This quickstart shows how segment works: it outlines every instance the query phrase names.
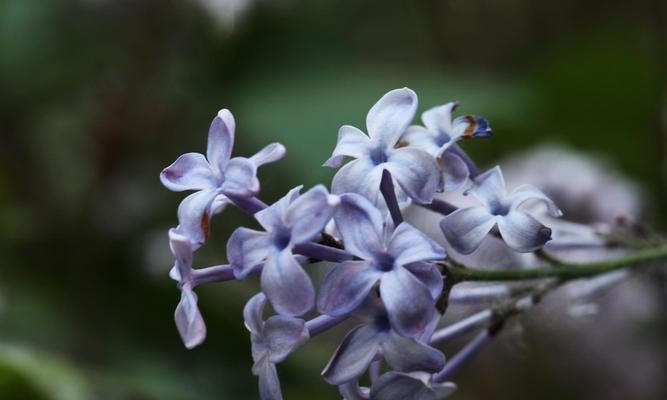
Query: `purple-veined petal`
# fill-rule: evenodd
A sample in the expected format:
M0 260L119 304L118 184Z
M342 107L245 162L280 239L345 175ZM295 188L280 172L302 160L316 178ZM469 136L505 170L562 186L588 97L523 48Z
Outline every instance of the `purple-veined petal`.
M442 172L442 176L444 181L443 190L447 192L455 191L463 187L467 183L469 175L469 170L465 161L455 154L451 152L444 152L438 160L439 166Z
M440 226L447 241L455 250L463 254L469 254L475 251L479 246L484 238L490 231L496 223L496 217L489 213L487 209L482 207L470 207L457 210L447 216L441 221Z
M326 189L323 185L317 185L293 201L289 206L286 213L285 220L286 225L291 228L291 243L296 244L311 240L322 231L333 215L334 209L330 202L330 197Z
M211 217L210 207L213 201L218 194L218 189L209 189L196 192L186 197L180 204L177 211L179 223L178 232L189 238L193 246L193 251L208 241Z
M339 130L337 143L332 155L322 166L336 168L340 166L345 156L359 158L367 155L369 151L370 141L369 137L357 128L349 125L344 125Z
M251 298L244 307L243 312L245 326L251 333L258 336L262 335L264 325L263 318L263 313L266 301L266 298L264 294L260 292Z
M317 302L318 310L323 313L332 316L341 316L349 313L356 309L364 300L374 285L379 279L382 273L376 269L373 263L368 261L346 261L336 266L327 276L321 286Z
M273 307L279 314L287 316L298 316L307 312L312 308L314 301L314 289L310 278L299 264L289 249L286 249L279 252L274 252L269 255L265 263L261 276L261 284L262 290L266 295Z
M240 157L236 157L228 161L224 174L224 181L222 187L222 192L229 195L246 196L252 196L257 194L260 188L259 182L256 176L257 169L256 164L246 158Z
M423 262L418 262L409 264L403 266L411 273L423 284L428 288L434 301L438 298L442 291L443 287L443 277L436 267L431 264Z
M217 185L217 181L212 171L210 166L202 154L196 153L186 153L181 156L173 163L162 171L160 175L160 179L164 186L173 191L199 190L215 188Z
M502 217L498 221L498 228L503 239L509 247L518 252L531 252L536 250L543 246L547 241L551 239L551 229L545 226L533 217L522 211L515 210Z
M427 152L434 157L439 148L435 133L421 126L415 125L408 127L400 139L401 147L405 147L408 146L420 149Z
M375 204L378 203L380 195L380 186L382 171L382 167L377 166L370 161L370 159L364 158L359 158L348 163L339 170L334 177L331 185L332 193L338 194L351 193L356 193L365 197Z
M213 120L210 126L208 135L207 158L212 168L218 176L222 176L222 174L225 170L227 161L230 159L234 142L235 124L234 118L230 111L226 109L221 109Z
M497 166L475 177L473 185L465 194L470 193L487 206L488 208L493 209L499 207L504 201L506 197L506 186L502 172L499 166Z
M402 88L393 90L385 94L370 110L367 115L366 122L369 135L373 142L378 144L382 150L392 149L413 119L417 108L418 102L416 93L408 88Z
M431 202L438 185L440 177L439 167L431 155L421 150L414 148L407 147L393 150L389 154L388 161L383 166L390 171L393 177L408 196L419 203L426 204Z
M365 198L356 194L345 194L340 197L340 201L334 212L334 218L338 229L345 244L345 249L352 254L364 259L373 260L377 254L384 251L384 245L382 241L383 223L381 212L369 201Z
M290 190L285 196L284 196L266 209L259 211L254 214L254 217L267 232L269 232L285 228L285 219L289 205L299 197L299 193L303 186L302 184Z
M177 229L173 228L169 230L169 243L172 253L176 259L173 270L173 278L182 283L190 282L192 275L192 252L193 252L191 244L189 240L186 236L180 234Z
M457 117L453 122L452 137L455 142L461 138L484 137L488 137L492 135L492 131L487 120L485 118L469 114L468 115Z
M434 348L420 342L413 338L403 337L392 331L382 343L383 355L388 364L395 370L402 372L423 371L433 373L440 371L444 366L445 362L445 358L443 354Z
M380 347L379 341L381 336L378 331L371 326L362 325L355 328L347 334L327 365L322 373L323 379L328 383L334 385L339 385L361 376L366 370L376 355Z
M422 113L421 118L425 126L432 131L447 135L447 137L451 138L453 130L452 125L452 113L459 105L458 101L453 101L442 105L433 107Z
M229 238L227 245L227 256L231 265L234 269L234 273L237 279L243 279L256 268L262 264L266 259L271 249L271 240L269 235L265 232L257 231L242 227L236 229Z
M402 266L396 264L392 271L387 272L382 275L380 283L380 295L385 306L392 327L399 333L406 336L415 336L421 333L430 321L434 312L434 301L428 288Z
M273 316L266 320L264 327L264 332L265 344L269 350L269 361L273 363L280 363L291 353L306 342L309 338L309 334L305 325L305 321L297 318L280 316Z
M395 260L395 264L404 265L418 261L437 260L441 260L445 258L445 251L440 245L418 230L407 223L403 221L395 230L389 242L387 251Z
M509 200L511 210L517 210L525 201L534 200L542 201L547 207L549 214L554 217L558 217L562 216L562 212L553 201L537 188L534 186L529 184L525 184L518 187L510 193L508 200Z
M191 289L189 285L184 285L181 290L181 299L175 311L174 317L179 333L186 348L191 349L202 343L206 336L206 327L202 316L197 305L197 296Z
M271 143L254 155L250 157L250 161L252 161L257 167L280 160L285 156L286 152L286 147L279 143Z
M275 365L266 358L265 358L260 365L257 365L255 369L259 378L259 394L261 400L282 400L281 388Z

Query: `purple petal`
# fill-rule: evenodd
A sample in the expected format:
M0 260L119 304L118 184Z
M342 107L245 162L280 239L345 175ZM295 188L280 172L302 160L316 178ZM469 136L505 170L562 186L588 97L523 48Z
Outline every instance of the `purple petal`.
M291 203L288 208L285 219L287 226L291 227L291 243L296 244L308 241L320 234L333 215L334 208L330 203L330 197L326 189L323 185L319 185L312 188Z
M304 320L296 318L280 316L272 316L266 322L264 326L264 333L265 343L270 352L269 361L273 363L280 363L291 353L306 342L309 338L309 334L306 328Z
M339 385L361 376L375 357L380 347L379 341L380 337L378 331L372 327L363 325L353 329L347 334L327 365L322 373L323 379L328 383L334 385Z
M356 193L365 197L375 204L377 204L379 200L381 177L383 168L376 165L366 158L361 158L348 163L339 170L334 177L331 185L332 193L338 194L351 193Z
M280 160L285 156L286 152L286 148L282 144L278 143L273 143L268 145L254 155L249 158L257 167Z
M222 192L229 195L244 196L251 196L255 195L260 191L259 182L256 176L257 168L255 164L249 159L241 157L236 157L228 161L224 174L224 181L222 187Z
M374 285L381 276L381 272L376 269L372 262L364 261L347 261L336 266L327 276L321 286L317 304L319 311L330 316L340 316L348 314L357 308L364 300Z
M181 288L181 299L175 311L175 320L179 333L186 348L191 349L197 346L203 342L206 336L206 327L201 314L197 306L197 296L191 289L188 284Z
M443 287L443 277L437 268L431 264L423 262L418 262L405 265L404 267L418 279L422 284L428 288L434 301L438 298L442 291Z
M345 244L345 249L350 253L367 260L373 260L376 255L384 251L384 246L382 241L383 227L383 220L380 211L365 198L356 194L345 194L340 197L340 201L334 213L334 218L338 229Z
M208 135L207 158L211 166L216 173L221 175L225 171L226 163L230 159L232 148L234 143L235 121L233 116L229 110L225 109L221 109L213 120L210 126Z
M547 227L528 214L522 211L510 211L508 214L500 218L498 222L500 233L503 239L508 246L518 252L531 252L536 250L543 246L547 241L551 239L551 229Z
M451 137L453 132L452 121L452 113L459 105L458 101L453 101L442 105L434 107L422 113L421 118L424 124L428 129L439 133L443 133L450 137Z
M494 226L496 222L496 218L483 207L471 207L457 210L447 216L441 221L440 226L446 239L455 250L463 254L469 254L475 251L479 246L484 238Z
M369 399L369 389L360 387L358 381L351 381L341 385L338 387L340 395L343 396L343 400L364 400Z
M289 249L270 254L265 263L261 276L261 284L262 290L266 295L273 307L279 314L287 316L298 316L307 312L311 309L314 302L314 289L310 278L299 264Z
M274 364L265 359L262 364L257 366L256 371L259 377L259 396L261 400L282 400L281 388L276 368Z
M417 95L410 88L394 89L386 94L369 110L366 120L367 127L369 135L373 142L378 143L382 149L392 149L400 137L413 120L418 104Z
M473 186L466 193L470 193L483 203L490 208L498 207L505 199L506 195L506 186L502 172L499 166L497 166L475 177Z
M269 234L241 227L236 229L230 237L227 244L227 256L231 265L234 269L234 273L237 279L243 279L265 261L270 251L271 241Z
M254 214L255 218L266 231L269 232L280 229L285 228L285 219L289 205L299 197L299 193L303 186L301 185L292 189L283 197L269 207Z
M409 146L417 148L427 152L432 156L434 156L440 147L436 139L436 135L431 131L421 126L413 125L414 126L409 126L400 139L401 147Z
M380 282L380 295L385 306L392 326L396 331L405 336L416 336L423 331L431 320L434 312L434 301L428 288L402 266L396 265L392 271L384 273Z
M537 200L543 202L547 207L549 214L554 217L559 217L563 215L561 211L554 202L541 191L533 185L525 184L516 188L509 196L510 208L513 210L517 210L524 202L532 200Z
M254 335L262 336L264 324L263 319L263 313L266 301L266 298L264 294L260 292L251 298L246 304L243 310L244 321L247 329Z
M218 189L209 189L193 193L185 198L180 204L177 211L179 223L178 231L190 239L194 250L207 242L209 237L209 232L211 217L212 215L210 211L211 204L218 194Z
M416 400L439 400L433 391L426 386L421 380L404 373L391 371L382 375L372 387L370 395L373 400L403 400L407 399Z
M174 267L172 270L174 273L172 277L181 283L190 282L192 275L192 254L193 252L191 244L189 240L186 236L180 234L177 229L169 229L169 243L172 253L176 259Z
M436 260L441 260L445 258L445 251L440 245L418 230L407 223L403 222L395 230L389 242L387 252L395 258L394 263L398 265L404 265L419 261Z
M357 128L349 125L344 125L339 130L337 143L332 155L322 166L336 168L340 166L345 156L359 158L368 154L370 145L370 141L369 137Z
M215 188L218 184L210 166L202 154L196 153L186 153L178 158L176 161L162 171L160 175L160 179L164 186L173 191L198 190Z
M443 189L446 192L450 192L458 190L464 186L467 183L469 175L469 170L465 161L455 154L451 152L444 152L438 160L439 166L442 172L444 182Z
M457 117L453 122L453 137L456 141L460 138L485 137L488 137L492 135L492 131L487 120L485 118L468 114L468 115Z
M392 332L382 344L383 354L385 359L392 369L403 372L423 371L433 373L440 371L444 367L445 361L445 357L441 352L412 338L404 337Z
M407 147L408 148L401 148L391 151L387 162L385 166L392 174L394 178L407 195L419 203L424 204L430 203L437 188L440 177L440 171L437 164L431 155L419 149Z

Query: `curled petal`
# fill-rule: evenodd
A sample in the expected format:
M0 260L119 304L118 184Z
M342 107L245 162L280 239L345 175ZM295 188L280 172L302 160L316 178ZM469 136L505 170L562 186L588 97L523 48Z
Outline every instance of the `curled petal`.
M369 399L369 389L365 387L364 388L360 387L358 381L351 381L343 384L339 386L339 392L343 397L344 400L365 400Z
M501 235L506 244L511 248L519 252L531 252L538 249L551 239L551 229L545 226L533 217L522 211L512 211L498 220L498 227Z
M271 143L254 155L250 157L250 161L252 161L257 167L280 160L285 156L286 152L286 148L282 144L278 143Z
M417 108L418 102L416 93L408 88L394 89L386 94L369 110L366 120L367 127L370 138L383 149L392 149L400 137L413 120Z
M235 121L233 116L229 110L225 109L221 109L213 120L210 126L208 135L207 158L211 166L216 173L220 175L225 171L227 161L230 160L232 148L234 143Z
M446 192L450 192L455 191L463 187L467 183L469 175L469 170L467 165L463 159L457 155L451 152L444 152L438 160L438 163L442 173L443 182L442 189Z
M542 201L547 207L549 214L554 217L558 217L562 216L562 213L555 203L541 191L533 185L525 184L516 188L509 196L510 207L513 211L519 209L522 204L530 200L535 200Z
M479 246L484 238L494 226L496 222L496 217L489 213L485 208L479 207L471 207L457 210L447 216L441 221L440 226L446 239L455 250L463 254L469 254L475 251Z
M404 267L418 279L422 284L428 288L434 301L438 298L442 291L443 287L443 277L436 267L431 264L423 262L418 262L405 265Z
M364 300L372 288L379 279L381 274L370 261L347 261L336 266L327 276L321 286L317 304L319 311L330 316L341 316L349 313L356 309Z
M406 336L417 336L424 330L431 320L434 312L434 301L428 288L402 266L396 265L392 271L384 273L380 282L380 295L385 306L392 327L399 333Z
M414 148L407 147L394 150L389 155L386 167L392 174L394 178L409 197L422 204L430 203L437 188L439 182L440 176L439 168L432 156L421 150Z
M359 195L350 193L340 196L340 201L334 213L334 218L338 229L344 242L347 251L361 258L369 260L373 260L377 254L383 251L384 247L382 239L383 231L383 224L381 212L365 198Z
M339 385L361 376L366 370L375 357L380 347L379 338L379 332L370 326L360 326L355 328L347 334L327 365L322 373L323 379L328 383L334 385Z
M311 309L314 302L314 289L310 278L299 264L289 249L282 250L284 251L271 253L265 262L261 277L261 284L262 290L266 295L273 307L279 314L287 316L296 316L301 315L307 312Z
M439 149L439 145L435 133L421 126L414 125L408 127L400 139L401 147L409 146L417 148L427 152L434 157Z
M236 278L243 279L263 263L269 254L271 243L269 235L265 232L257 231L242 227L235 230L228 241L227 246L227 256L233 268Z
M255 371L259 378L259 394L261 400L282 400L281 388L275 365L267 359L264 359L261 364L256 366Z
M502 172L499 166L497 166L475 177L473 186L466 193L470 193L483 203L488 207L493 209L503 202L506 196L506 186Z
M359 158L369 153L370 140L369 137L357 128L348 125L344 125L339 130L337 143L332 155L323 165L323 166L336 168L340 166L345 156Z
M286 225L291 228L291 243L296 244L311 240L322 231L333 215L333 207L331 203L329 194L323 185L319 185L314 187L299 197L291 203L286 212L285 221Z
M388 244L388 253L393 256L395 260L395 264L404 265L419 261L436 260L440 260L445 258L445 250L437 243L424 234L407 223L402 222L395 230Z
M401 336L395 333L390 333L382 345L384 358L393 369L402 372L425 371L423 372L435 373L439 371L444 367L445 361L444 355L436 349L420 342L413 338L409 338Z
M268 232L279 230L285 227L285 219L289 205L299 197L299 193L303 186L299 185L291 190L282 198L270 206L263 210L259 211L254 214L255 219L259 222L262 227Z
M456 141L460 138L485 137L488 137L492 135L492 131L486 118L468 114L464 116L458 117L453 121L453 137Z
M453 101L442 105L434 107L422 113L421 117L424 124L428 129L439 133L443 133L450 137L451 137L453 131L452 126L452 113L459 105L458 101Z
M173 191L196 190L210 189L217 186L217 182L210 166L202 154L196 153L186 153L178 158L175 162L161 172L160 179L164 186Z
M222 192L229 195L244 196L252 196L257 194L260 188L259 182L256 176L257 168L256 164L249 159L241 157L236 157L228 161L224 174L224 181L222 187Z
M266 298L264 294L260 292L249 300L246 304L243 310L243 314L246 328L253 334L256 335L261 336L264 326L263 317L263 313L266 301Z
M309 334L306 328L304 320L296 318L280 316L272 316L266 322L264 326L264 333L265 343L270 354L269 361L273 363L280 363L291 353L306 342L309 338Z
M197 296L188 285L181 288L181 299L175 311L175 320L179 333L186 348L191 349L197 346L203 342L206 336L206 327L202 316L197 305Z
M190 241L186 236L180 234L177 229L169 229L169 244L173 255L175 256L176 260L173 270L173 277L181 283L190 282L192 274L192 253L193 253Z
M365 197L375 204L379 202L379 190L382 172L382 168L378 167L366 158L361 158L350 162L338 170L332 181L332 193L338 194L351 193L356 193Z
M177 211L179 223L178 231L189 239L193 246L193 251L207 242L209 237L210 222L212 215L211 210L211 205L218 194L218 189L209 189L193 193L185 198L180 204Z

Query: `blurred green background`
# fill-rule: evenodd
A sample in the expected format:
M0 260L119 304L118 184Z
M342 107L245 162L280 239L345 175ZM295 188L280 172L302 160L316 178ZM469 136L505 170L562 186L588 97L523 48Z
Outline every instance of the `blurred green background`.
M255 399L257 382L250 372L249 340L242 324L241 307L257 287L257 281L201 287L200 305L210 331L206 343L193 351L183 349L172 319L179 294L167 273L172 264L165 232L176 223L176 208L181 197L161 187L157 174L183 152L204 150L208 125L219 108L229 107L237 118L236 155L250 155L269 142L280 141L289 149L285 160L261 169L262 198L271 202L296 184L329 183L334 171L319 167L332 150L340 124L362 126L368 109L386 90L407 85L420 95L420 110L457 98L463 112L487 116L495 132L493 139L466 143L466 148L485 168L506 155L542 142L559 143L606 158L645 189L650 205L646 221L665 227L665 150L666 3L662 0L533 1L529 0L445 1L374 0L370 1L244 0L137 1L87 0L72 1L4 0L0 2L0 313L0 399ZM557 347L529 337L529 347L518 356L504 354L492 365L480 361L461 372L459 399L515 398L591 399L594 386L613 386L616 381L603 372L550 362ZM336 332L297 352L280 370L286 399L335 399L338 394L318 377L342 332ZM214 221L212 243L198 254L197 265L223 263L226 238L235 227L252 221L231 208ZM654 351L655 360L667 360L667 347ZM656 388L649 398L664 399L667 394ZM655 327L666 333L664 317ZM628 375L636 365L628 361Z

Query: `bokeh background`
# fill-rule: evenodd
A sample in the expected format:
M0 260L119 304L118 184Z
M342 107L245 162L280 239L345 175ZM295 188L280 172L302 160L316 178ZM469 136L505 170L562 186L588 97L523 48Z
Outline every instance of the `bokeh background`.
M597 157L641 191L641 219L660 229L665 227L667 4L662 0L615 1L447 0L310 1L306 0L115 0L2 0L0 12L0 398L68 400L109 399L256 399L256 380L250 373L249 339L242 325L241 307L258 285L256 281L208 286L197 291L210 334L205 344L190 352L183 348L172 320L179 293L167 274L172 262L167 243L167 228L176 224L176 208L182 196L165 190L158 181L158 172L185 151L204 151L207 128L219 107L230 108L238 120L236 155L250 155L269 142L280 141L288 147L287 158L261 169L262 198L272 202L296 184L329 183L334 171L319 167L333 148L340 124L362 126L368 109L385 91L408 85L420 95L420 110L458 98L461 112L487 116L496 135L464 144L483 167L547 142ZM664 399L667 354L664 294L645 307L642 303L593 316L583 322L550 320L546 328L526 326L521 335L497 342L458 375L458 399L607 399L611 398ZM319 338L280 367L286 399L336 399L338 394L318 377L343 330ZM213 222L212 243L197 254L197 265L223 263L226 238L238 224L253 224L247 216L230 209ZM600 343L628 324L634 328L619 340ZM638 322L622 313L639 313L656 309ZM562 173L562 181L576 180L577 170ZM610 318L617 322L612 329L600 322ZM612 194L604 199L612 204L621 198ZM585 334L595 330L595 343Z

